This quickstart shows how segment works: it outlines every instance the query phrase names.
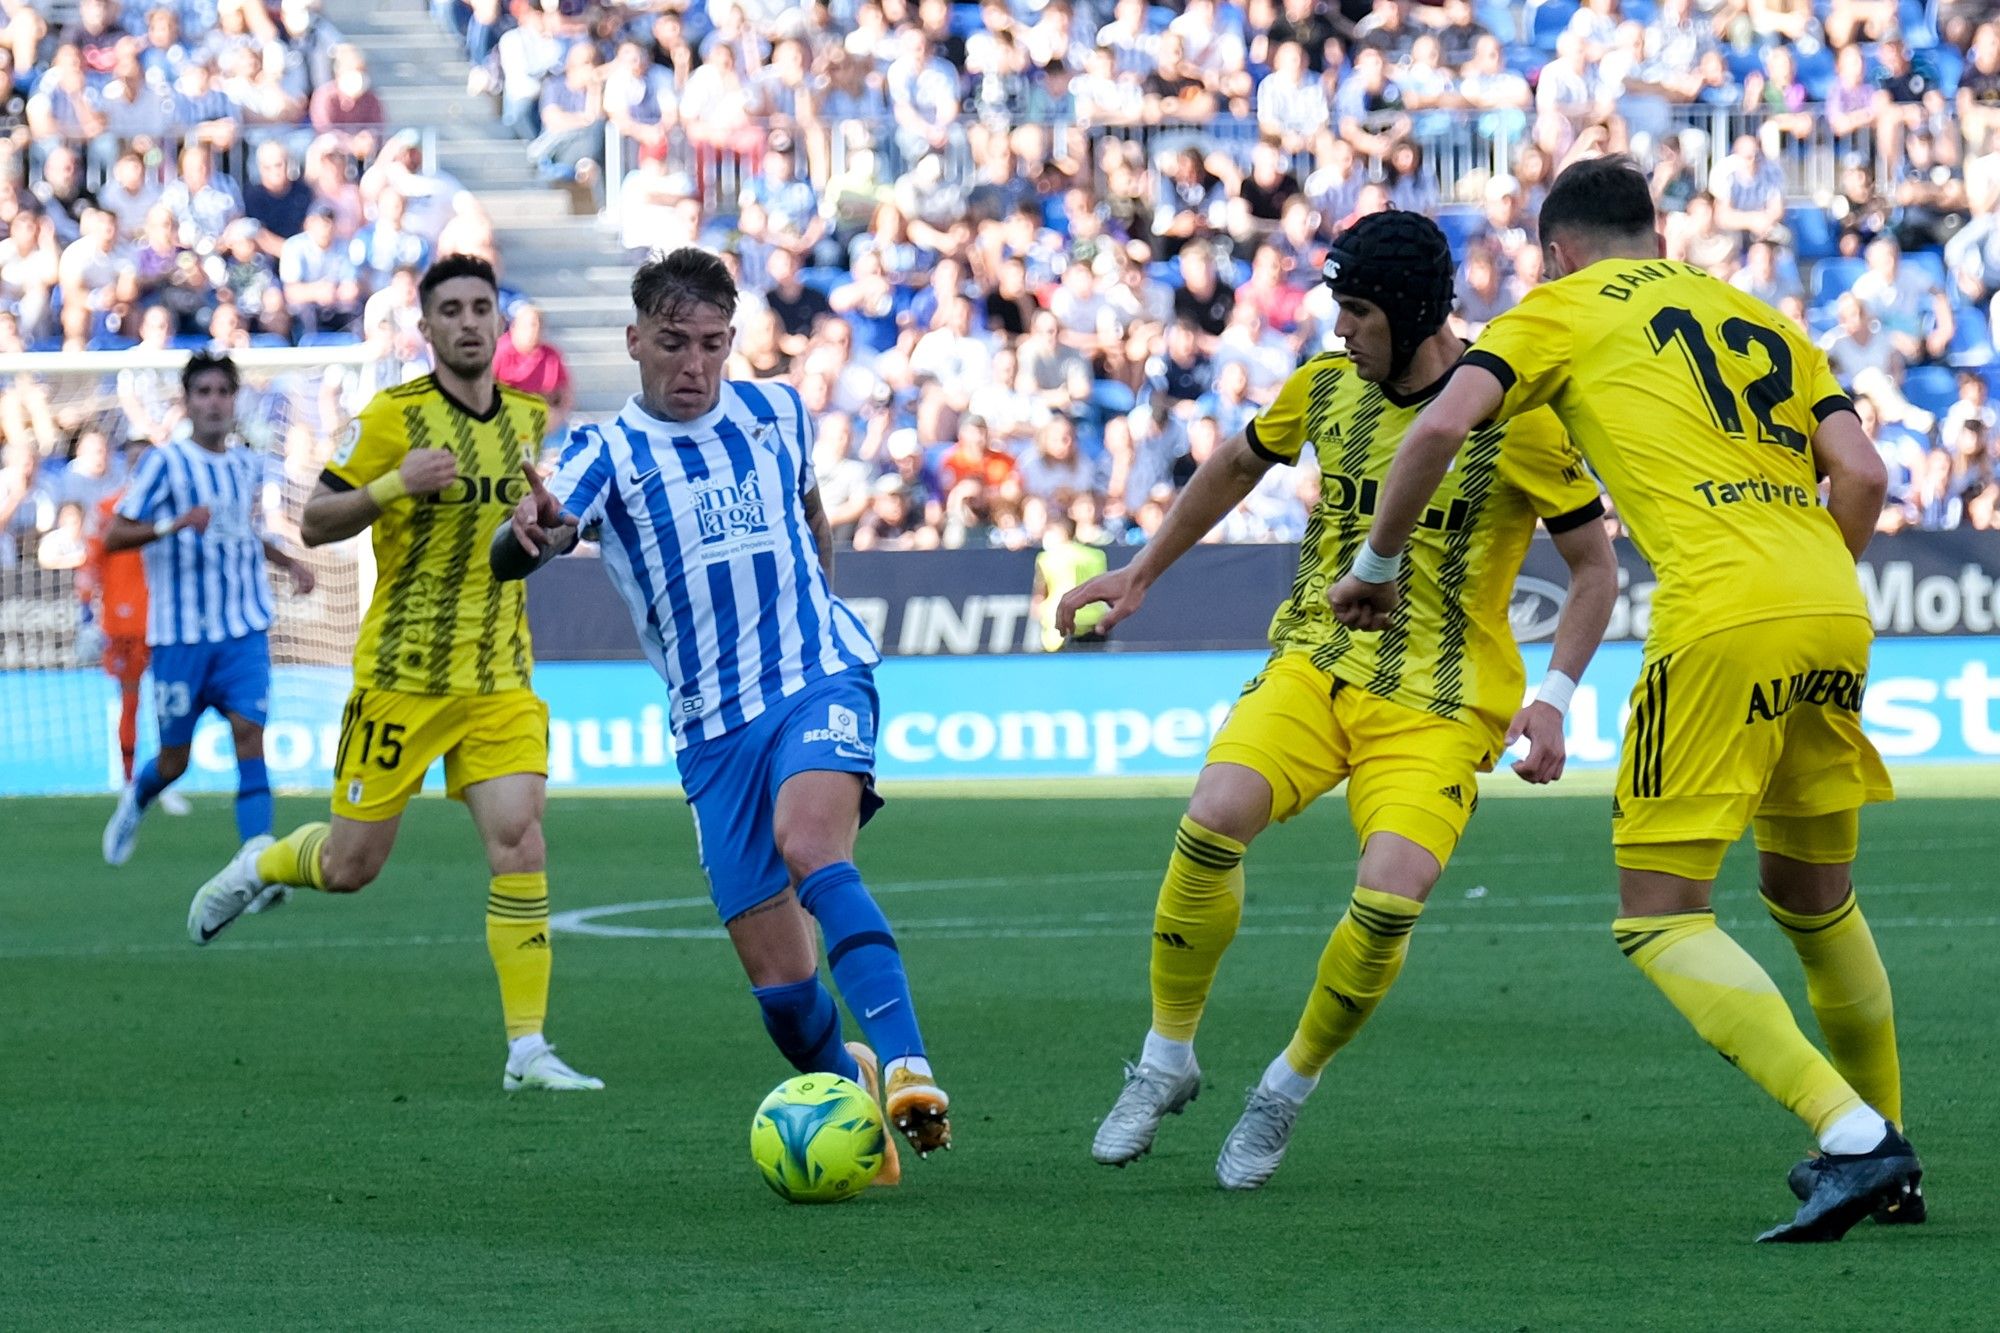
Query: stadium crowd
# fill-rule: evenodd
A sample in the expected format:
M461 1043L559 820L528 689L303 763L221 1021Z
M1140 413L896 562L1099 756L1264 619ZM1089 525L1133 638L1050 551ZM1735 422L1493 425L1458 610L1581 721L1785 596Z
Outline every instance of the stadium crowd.
M1034 545L1057 513L1087 542L1142 542L1193 468L1267 400L1297 360L1333 344L1333 311L1317 279L1323 244L1354 216L1391 206L1433 212L1461 253L1458 325L1470 337L1541 277L1531 218L1554 173L1576 156L1629 150L1655 173L1670 252L1764 297L1821 338L1892 465L1884 528L1996 527L1993 325L2000 288L2000 23L1966 0L1566 0L1525 7L1488 0L1188 0L1152 7L1136 1L672 0L609 6L568 0L433 0L440 19L464 36L474 77L547 175L595 195L633 250L701 241L727 254L746 294L734 371L793 382L819 420L819 479L840 536L865 549ZM491 222L472 193L426 163L420 134L388 131L363 58L308 0L182 0L145 9L87 0L64 28L9 0L0 66L0 351L371 343L395 378L421 371L413 274L442 252L497 254ZM130 370L103 384L90 411L28 374L0 387L0 563L38 546L63 561L88 491L115 483L132 444L164 437L177 413L166 377ZM1309 467L1275 471L1216 536L1233 541L1296 540L1317 487ZM566 375L533 310L511 290L502 376L567 403ZM283 423L299 474L380 376L352 375Z

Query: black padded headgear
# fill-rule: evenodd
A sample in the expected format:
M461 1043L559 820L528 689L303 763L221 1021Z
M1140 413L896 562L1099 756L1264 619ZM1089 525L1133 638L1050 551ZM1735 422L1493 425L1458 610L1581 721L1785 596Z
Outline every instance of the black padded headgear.
M1454 262L1445 234L1428 218L1415 212L1391 210L1362 217L1334 239L1323 269L1324 280L1336 296L1352 296L1372 303L1384 311L1391 330L1391 378L1406 371L1419 346L1443 327L1455 301Z

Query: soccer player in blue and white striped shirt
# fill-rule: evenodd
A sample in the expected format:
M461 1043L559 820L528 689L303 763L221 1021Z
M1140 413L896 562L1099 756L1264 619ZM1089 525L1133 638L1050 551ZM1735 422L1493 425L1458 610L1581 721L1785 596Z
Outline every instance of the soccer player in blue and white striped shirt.
M274 614L266 561L289 571L295 591L303 595L314 587L310 570L270 542L260 520L265 460L234 437L239 371L230 359L195 352L181 375L187 430L140 458L104 538L107 553L143 547L149 597L148 630L161 749L127 785L103 834L103 856L113 866L130 859L144 810L187 769L194 727L207 708L214 707L231 724L240 779L234 814L242 840L271 832L272 804L262 752L270 678L267 632Z
M867 630L831 590L831 537L811 463L812 433L800 396L787 385L723 379L737 292L716 256L686 247L648 259L632 282L637 321L627 329L627 351L639 365L641 390L612 422L576 428L548 486L538 481L496 538L490 558L497 577L518 579L574 544L580 526L600 531L604 566L626 605L647 655L667 684L680 773L694 817L701 865L774 1041L798 1069L875 1080L876 1050L886 1057L884 1110L922 1155L949 1144L948 1099L932 1078L895 939L852 861L858 830L882 803L871 781L878 710L871 669L880 656ZM816 919L835 982L870 1043L842 1046L836 1002L817 975Z

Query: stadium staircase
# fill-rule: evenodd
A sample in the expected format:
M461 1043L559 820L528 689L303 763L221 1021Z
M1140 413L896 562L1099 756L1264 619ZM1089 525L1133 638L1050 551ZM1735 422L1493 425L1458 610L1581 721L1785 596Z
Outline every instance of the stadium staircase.
M614 239L599 229L594 216L577 214L569 191L539 181L528 159L526 145L501 127L493 98L465 93L470 69L461 46L440 28L421 0L327 0L324 13L364 55L391 126L430 131L436 138L437 164L479 197L495 226L505 282L527 294L545 313L545 337L565 355L575 387L578 413L593 416L614 414L633 390L633 370L623 345L630 267Z

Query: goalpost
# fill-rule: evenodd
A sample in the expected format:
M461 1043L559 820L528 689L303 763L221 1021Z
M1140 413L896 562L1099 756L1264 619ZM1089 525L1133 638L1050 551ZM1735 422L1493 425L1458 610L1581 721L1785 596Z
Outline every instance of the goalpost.
M167 438L179 416L179 372L188 352L134 348L116 352L0 354L0 431L7 451L0 472L0 514L4 514L30 465L37 473L0 535L0 773L0 796L113 791L122 781L117 731L119 685L102 670L103 634L77 585L79 530L96 523L95 504L71 505L103 495L106 484L85 474L100 439L110 456L109 475L122 478L147 443ZM368 535L308 551L297 540L297 520L340 433L373 393L414 373L376 347L352 345L299 348L250 348L231 353L244 378L238 417L243 441L266 459L261 509L270 535L309 564L317 581L310 596L294 595L288 577L274 571L273 677L266 745L274 787L325 789L356 630L374 583ZM226 725L211 714L197 733L185 789L234 789L234 762ZM157 745L149 678L142 690L138 749L142 759ZM61 462L79 452L86 464Z

